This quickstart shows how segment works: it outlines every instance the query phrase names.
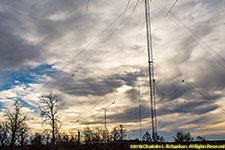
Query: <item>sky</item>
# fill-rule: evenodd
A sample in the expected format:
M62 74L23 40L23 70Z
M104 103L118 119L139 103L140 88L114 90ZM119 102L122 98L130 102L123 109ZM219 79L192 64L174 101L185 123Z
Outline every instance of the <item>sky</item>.
M76 131L87 126L104 128L104 113L103 108L107 108L107 126L110 130L121 123L127 131L128 138L139 138L139 98L141 102L142 126L142 132L151 131L148 73L148 64L146 38L144 0L129 0L114 1L98 0L90 0L87 6L87 0L68 0L64 1L58 0L0 0L0 109L0 115L3 119L4 112L8 109L12 110L14 102L19 101L23 107L23 112L33 118L28 124L33 132L40 132L46 127L42 125L43 118L41 118L39 109L40 103L40 96L52 92L57 93L60 118L63 131ZM151 17L156 88L158 134L171 141L177 130L190 131L193 136L202 136L209 140L225 139L224 135L225 121L224 116L225 102L225 55L224 51L225 45L225 0L179 0L167 16L165 16L176 0L151 0Z

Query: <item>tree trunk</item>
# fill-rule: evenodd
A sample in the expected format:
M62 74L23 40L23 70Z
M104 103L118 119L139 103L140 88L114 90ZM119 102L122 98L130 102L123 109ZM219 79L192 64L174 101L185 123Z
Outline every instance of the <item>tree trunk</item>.
M52 124L52 143L54 146L55 142L55 124L54 119L53 117Z

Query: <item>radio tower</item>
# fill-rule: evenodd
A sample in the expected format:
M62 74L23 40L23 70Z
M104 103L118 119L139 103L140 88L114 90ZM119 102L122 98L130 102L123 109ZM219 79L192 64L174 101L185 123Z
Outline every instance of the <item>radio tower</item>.
M145 0L145 9L146 23L147 41L148 58L149 70L149 77L150 95L151 112L152 130L152 138L155 143L157 140L157 126L156 109L155 92L155 84L154 73L154 69L153 64L154 66L153 57L152 41L151 28L151 24L150 7L150 0Z

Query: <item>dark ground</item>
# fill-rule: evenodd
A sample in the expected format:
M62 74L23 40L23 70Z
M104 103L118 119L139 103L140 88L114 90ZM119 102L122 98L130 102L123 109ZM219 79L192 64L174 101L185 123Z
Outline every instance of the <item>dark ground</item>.
M104 143L86 144L66 143L62 143L61 144L57 144L54 148L50 145L35 145L21 146L17 146L13 148L11 147L0 147L0 150L104 150L105 148L105 147ZM120 142L108 143L106 144L106 149L109 150L131 150L130 145L151 145L155 144L150 142L130 141L122 141ZM181 146L187 145L187 147L189 147L190 144L195 145L203 145L208 146L206 145L213 146L217 146L219 145L224 146L224 148L214 148L214 149L211 147L206 148L202 148L199 150L206 150L204 149L211 150L215 150L213 149L219 150L225 150L225 145L225 141L207 141L203 142L197 142L181 143L169 142L161 143L157 143L157 145L164 145L162 146L166 147L166 144L171 145L183 145ZM167 150L176 150L177 148L157 148L157 150L162 150L160 149ZM196 150L200 148L198 148L184 148L187 150ZM153 150L155 148L141 148L144 149L151 149ZM140 148L134 148L136 149L131 149L133 150L142 149ZM182 148L178 149L181 150Z

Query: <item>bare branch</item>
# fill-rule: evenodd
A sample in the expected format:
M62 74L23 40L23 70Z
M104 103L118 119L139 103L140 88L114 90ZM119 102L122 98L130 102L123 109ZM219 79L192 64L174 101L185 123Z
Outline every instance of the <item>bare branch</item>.
M52 144L55 144L55 137L58 133L59 135L59 130L61 126L57 116L58 110L57 112L58 108L57 106L58 98L57 100L58 96L57 95L50 92L48 95L44 95L40 97L40 102L41 104L39 108L41 112L41 116L45 118L43 122L43 124L49 124L51 126L52 140Z

